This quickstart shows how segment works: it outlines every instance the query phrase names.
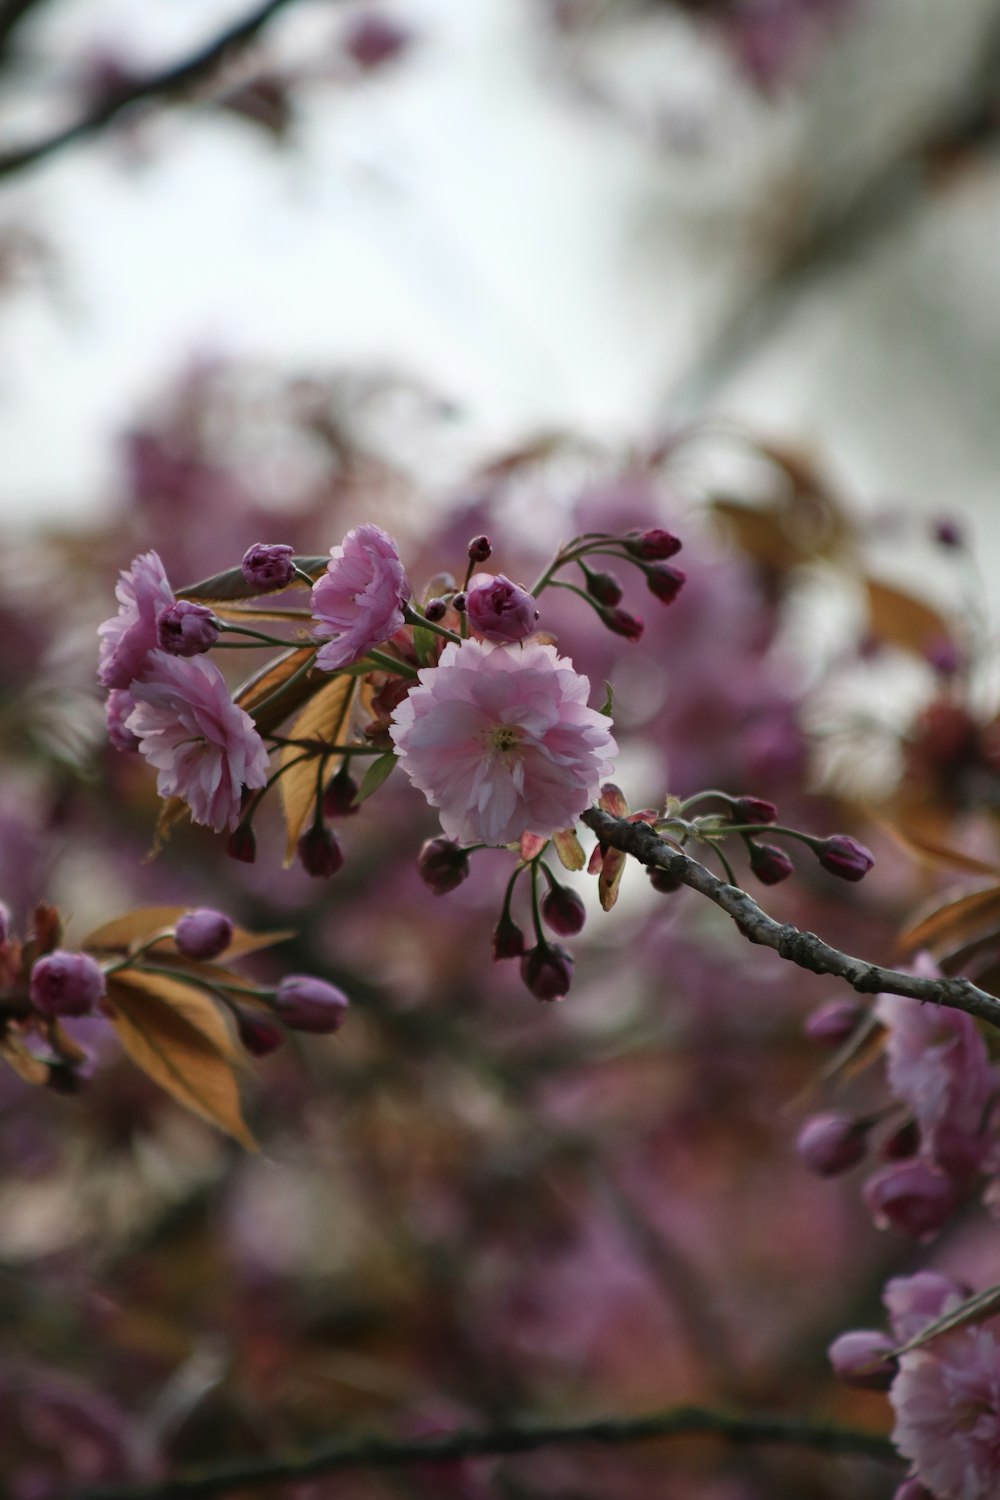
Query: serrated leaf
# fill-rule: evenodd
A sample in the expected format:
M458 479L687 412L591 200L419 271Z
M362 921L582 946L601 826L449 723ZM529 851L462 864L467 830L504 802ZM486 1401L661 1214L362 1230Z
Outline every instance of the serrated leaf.
M606 848L598 881L598 890L601 907L605 912L610 911L617 902L620 883L627 861L627 855L617 849Z
M298 840L306 823L315 809L317 797L317 758L299 759L303 753L301 747L289 745L282 748L279 765L291 767L280 776L279 786L287 834L285 864L289 865L294 858ZM329 679L311 699L302 713L290 726L289 737L297 740L316 739L335 744L342 741L350 714L357 683L356 677L336 676ZM338 755L327 758L326 767L331 775L344 758Z
M242 1117L234 1065L240 1055L216 1006L207 996L171 978L128 970L109 979L108 994L115 1011L110 1020L131 1060L181 1104L219 1128L253 1151L258 1148Z
M179 918L192 909L190 905L138 908L99 926L82 940L81 947L91 952L102 953L124 953L132 946L163 928L173 927ZM223 952L225 956L231 958L250 953L282 941L295 934L289 930L255 933L234 924L232 939ZM171 939L165 939L163 944L175 949Z
M0 1036L0 1056L24 1082L37 1086L43 1086L48 1083L50 1071L48 1064L32 1055L20 1040L10 1035Z
M351 805L359 806L379 789L395 768L397 761L394 751L388 751L370 764Z
M925 1346L933 1340L953 1331L984 1321L1000 1313L1000 1284L966 1298L959 1306L930 1323L916 1335L892 1351L893 1356L897 1357Z
M976 940L992 931L1000 916L1000 884L995 884L941 903L937 902L907 926L899 936L899 949L905 952L925 948L937 956Z
M259 588L247 582L239 566L217 574L177 591L177 597L207 603L222 603L265 596ZM313 578L321 576L331 559L328 553L325 557L294 557L294 563ZM303 582L296 580L289 587L305 587Z
M552 834L552 842L561 863L568 871L578 871L584 868L586 861L585 852L573 827Z
M314 654L315 647L303 646L290 649L252 675L236 692L233 700L253 718L259 733L266 734L274 730L324 686L329 679L327 673L302 671Z
M880 641L924 657L928 647L937 642L950 640L953 632L940 614L924 602L909 594L873 578L865 578L868 601L869 628L872 635Z
M993 862L981 860L957 848L944 839L937 838L916 826L896 822L873 811L870 816L903 849L921 862L937 867L956 869L970 874L1000 876L1000 866Z

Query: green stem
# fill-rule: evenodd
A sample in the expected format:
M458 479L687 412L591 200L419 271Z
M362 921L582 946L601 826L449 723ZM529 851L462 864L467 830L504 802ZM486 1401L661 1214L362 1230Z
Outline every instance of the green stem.
M417 670L407 663L389 654L370 648L366 653L366 657L391 672L406 677L416 679L418 675Z
M168 926L147 937L139 946L131 950L120 958L102 966L106 976L113 975L123 969L134 965L136 959L158 943L173 935L174 930L173 926Z
M165 976L206 991L225 1000L225 992L245 995L259 999L266 999L275 993L274 989L255 986L248 986L218 980L213 982L179 967L175 968L164 965L141 964L133 966L137 973L145 973Z
M237 625L218 620L219 628L226 633L236 633L251 637L256 641L266 644L286 648L295 644L286 639L278 638L264 633L251 628Z
M738 886L734 871L721 845L713 842L711 846L723 867L728 883L733 886Z
M443 626L431 621L407 604L403 608L404 619L407 624L426 629L454 643L461 643L462 637Z

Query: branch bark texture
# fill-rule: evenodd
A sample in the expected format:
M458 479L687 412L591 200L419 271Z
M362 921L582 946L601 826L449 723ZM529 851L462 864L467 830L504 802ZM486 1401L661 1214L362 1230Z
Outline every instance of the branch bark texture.
M378 1437L324 1445L299 1455L260 1456L148 1484L89 1488L78 1491L69 1500L203 1500L237 1489L251 1489L285 1481L300 1481L352 1467L395 1468L418 1463L438 1463L478 1457L507 1456L553 1446L591 1443L614 1447L648 1440L707 1435L737 1444L774 1444L890 1462L898 1458L888 1438L879 1434L780 1416L729 1413L693 1406L681 1406L657 1413L542 1425L508 1425L486 1429L460 1431L447 1436L399 1441Z
M784 959L810 972L839 977L861 994L891 993L960 1010L1000 1029L1000 1000L964 978L929 979L877 965L841 952L812 933L775 920L762 910L747 892L716 877L708 869L661 838L647 824L630 822L593 808L581 818L602 843L630 855L647 867L664 869L681 882L713 902L730 917L750 942L770 947Z

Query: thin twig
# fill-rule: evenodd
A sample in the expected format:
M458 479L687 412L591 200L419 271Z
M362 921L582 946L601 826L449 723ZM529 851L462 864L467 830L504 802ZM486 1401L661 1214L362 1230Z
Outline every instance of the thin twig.
M629 1417L615 1416L586 1421L530 1425L510 1424L487 1429L460 1431L446 1436L407 1440L371 1437L352 1442L326 1444L301 1454L262 1456L146 1484L92 1487L77 1491L71 1500L197 1500L234 1490L261 1487L282 1481L299 1481L351 1467L394 1468L412 1464L457 1461L475 1457L512 1455L557 1445L589 1443L618 1446L660 1438L707 1435L738 1444L777 1444L891 1462L898 1458L888 1438L876 1433L781 1416L728 1413L694 1406L680 1406L665 1411Z
M715 877L709 870L659 837L648 825L615 817L597 808L584 813L582 821L596 833L601 843L631 855L647 867L662 868L684 884L708 898L730 916L749 941L772 948L783 958L810 972L842 978L860 994L891 993L960 1010L1000 1029L1000 1000L964 978L930 979L873 964L835 949L814 934L775 920L762 910L748 893Z
M11 176L79 141L96 135L128 107L145 100L171 97L210 75L234 53L248 45L270 21L291 0L265 0L250 13L184 59L164 69L153 72L111 90L88 112L69 125L27 145L0 152L0 177Z

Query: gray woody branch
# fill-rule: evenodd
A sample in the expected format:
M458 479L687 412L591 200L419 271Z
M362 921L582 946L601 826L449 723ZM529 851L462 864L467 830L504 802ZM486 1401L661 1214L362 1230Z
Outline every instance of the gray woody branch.
M956 1009L1000 1028L1000 1000L964 978L930 979L876 965L837 950L812 933L779 922L767 915L746 892L717 878L709 870L658 836L648 824L630 822L593 808L581 818L602 843L630 855L647 867L662 869L721 908L751 942L773 948L781 957L810 972L840 977L860 994L891 993Z
M397 1468L409 1465L518 1454L556 1445L594 1443L605 1446L619 1446L658 1438L709 1435L737 1444L777 1444L891 1462L898 1458L888 1438L879 1434L778 1416L736 1414L683 1405L660 1413L541 1425L509 1425L480 1430L461 1431L441 1437L399 1441L375 1437L349 1443L326 1444L300 1455L262 1456L147 1484L89 1488L77 1492L70 1500L202 1500L234 1490L269 1486L277 1482L305 1480L351 1467Z

